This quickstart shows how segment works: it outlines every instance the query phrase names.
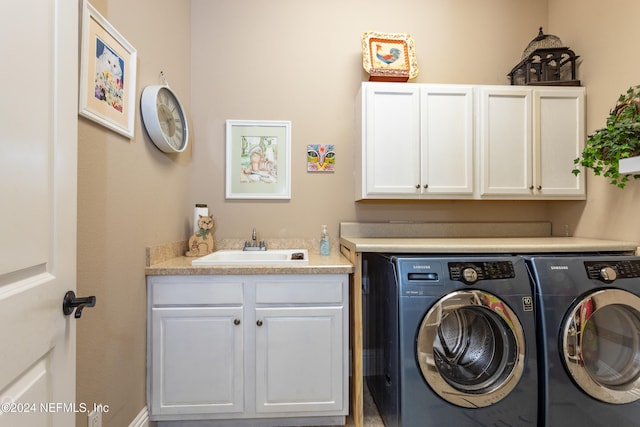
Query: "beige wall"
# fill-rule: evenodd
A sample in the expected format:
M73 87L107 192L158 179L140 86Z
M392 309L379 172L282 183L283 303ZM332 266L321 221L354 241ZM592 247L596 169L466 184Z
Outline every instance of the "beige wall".
M216 237L247 238L255 225L262 237L318 237L321 224L328 224L332 237L337 235L339 221L402 220L533 220L548 219L547 203L457 202L385 203L355 203L353 178L354 162L354 102L360 83L369 78L362 68L360 37L364 31L409 32L415 40L420 73L415 82L495 84L509 84L506 75L520 59L523 50L547 19L546 1L491 0L480 2L465 0L404 0L391 3L378 0L303 2L296 0L248 0L226 1L192 0L192 115L194 126L191 203L207 203L217 219ZM227 119L292 120L292 197L290 201L226 201L224 189L225 175L225 123ZM306 146L311 143L334 143L337 153L336 172L332 174L306 173Z
M217 219L216 237L247 237L255 225L262 237L317 237L321 224L327 223L334 237L340 220L400 220L553 220L560 235L568 223L573 234L586 236L640 239L640 227L620 225L634 216L633 205L640 196L640 183L632 183L623 193L605 183L603 179L589 177L588 202L529 202L437 201L417 203L353 203L354 131L354 99L361 81L368 79L361 66L360 34L368 30L411 33L416 42L420 72L416 82L492 84L507 84L506 75L542 24L547 32L558 35L583 58L578 75L588 89L588 131L600 126L619 93L634 83L640 59L634 59L632 44L623 41L634 38L636 0L616 0L605 5L595 0L449 0L353 1L247 0L162 0L92 0L93 5L138 49L137 95L146 85L156 84L161 69L189 111L192 128L192 148L180 155L166 155L155 149L143 132L138 114L134 138L130 141L84 119L79 119L78 294L98 296L98 304L78 321L78 402L110 404L111 411L103 417L105 426L127 426L145 404L145 306L144 249L150 245L184 239L188 236L193 203L206 202ZM288 201L226 201L224 197L224 124L227 119L292 120L292 199ZM335 143L338 156L336 173L326 175L306 173L305 156L307 143ZM78 414L78 426L86 425L86 417ZM615 18L602 21L615 6Z
M143 132L138 106L139 95L143 87L159 83L158 77L161 69L184 103L190 104L190 4L182 0L162 0L161 4L155 0L91 0L92 5L138 50L138 62L135 136L131 141L82 118L78 122L79 148L78 192L78 295L97 295L97 307L85 311L77 324L77 402L109 404L111 410L103 416L103 426L127 426L145 405L146 333L145 246L183 239L188 230L188 194L191 153L169 156L156 149ZM77 426L86 426L86 414L78 414Z
M587 132L591 133L605 125L606 118L620 95L631 86L639 84L640 57L635 53L635 41L637 37L637 23L635 18L640 11L640 4L635 0L616 0L609 2L594 0L549 0L550 27L582 57L579 69L579 77L587 88ZM551 217L556 223L569 223L578 236L640 241L640 225L635 223L640 205L640 181L628 183L624 190L617 189L602 177L596 177L589 171L587 182L587 202L556 204L552 206Z

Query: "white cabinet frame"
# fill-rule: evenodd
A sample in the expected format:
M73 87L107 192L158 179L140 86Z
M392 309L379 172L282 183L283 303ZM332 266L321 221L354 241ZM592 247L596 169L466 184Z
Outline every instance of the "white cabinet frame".
M264 424L272 425L277 418L279 425L315 425L344 423L349 407L348 401L349 363L348 354L349 276L345 274L286 275L148 276L148 403L151 421L196 420L218 420L225 423L243 420L257 426Z
M357 137L356 142L356 200L400 199L405 200L433 199L554 200L585 200L586 194L584 174L573 175L574 161L581 154L585 141L585 89L581 87L555 87L378 83L364 82L356 100Z

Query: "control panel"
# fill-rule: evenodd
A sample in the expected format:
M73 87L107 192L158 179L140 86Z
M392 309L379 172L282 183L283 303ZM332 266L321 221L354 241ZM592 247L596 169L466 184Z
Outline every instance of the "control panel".
M616 260L614 261L585 261L584 263L588 278L595 280L600 280L606 282L612 282L617 279L626 278L636 278L640 277L640 260Z
M486 261L484 262L452 262L448 263L450 279L463 282L468 284L472 284L481 280L491 280L515 278L515 273L512 261Z

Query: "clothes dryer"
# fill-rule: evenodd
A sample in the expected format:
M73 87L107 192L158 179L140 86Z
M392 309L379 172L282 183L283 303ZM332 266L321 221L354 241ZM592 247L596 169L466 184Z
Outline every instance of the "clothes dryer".
M535 284L535 294L538 313L539 348L540 425L550 427L640 427L640 257L624 256L575 256L539 256L525 257Z
M520 427L537 426L537 372L535 322L532 291L524 260L514 256L434 256L364 254L364 271L365 351L373 355L366 380L386 427L444 426L469 427L494 425Z

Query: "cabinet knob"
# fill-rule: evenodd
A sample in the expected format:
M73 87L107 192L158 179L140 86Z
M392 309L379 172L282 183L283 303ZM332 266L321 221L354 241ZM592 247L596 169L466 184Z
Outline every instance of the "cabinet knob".
M536 187L539 192L542 188L542 187L543 186L539 185Z
M235 325L239 325L241 323L240 319L236 318L236 320L235 318L233 322L234 324Z
M423 188L424 186L424 189L426 189L428 188L428 184L424 184Z
M256 326L261 326L263 325L263 321L261 320L257 320L256 324L258 325Z
M532 186L531 184L529 187L529 190L533 190L534 188L533 184Z
M420 189L420 184L416 184L415 188L418 189Z

